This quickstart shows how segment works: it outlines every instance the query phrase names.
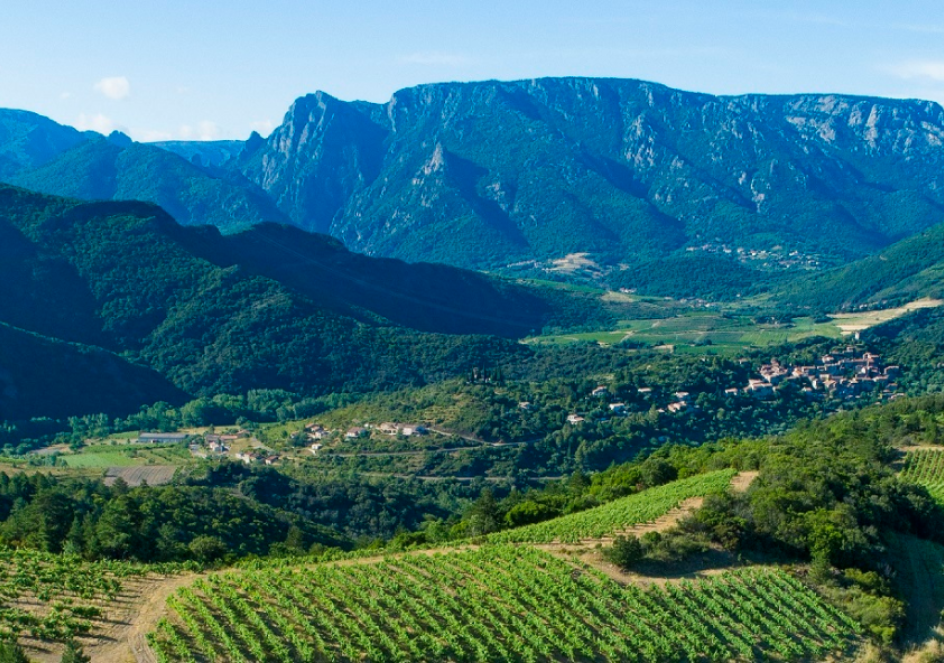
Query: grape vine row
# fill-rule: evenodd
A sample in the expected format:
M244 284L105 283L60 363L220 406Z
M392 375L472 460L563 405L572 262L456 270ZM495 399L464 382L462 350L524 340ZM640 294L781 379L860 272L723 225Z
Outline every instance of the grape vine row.
M446 661L467 662L492 661L715 661L776 658L788 660L819 658L844 651L858 636L859 626L790 574L778 569L735 570L701 580L676 582L648 589L621 585L595 569L528 546L487 545L477 549L388 557L382 561L236 572L215 575L171 596L169 614L148 638L158 661L200 663L231 661Z

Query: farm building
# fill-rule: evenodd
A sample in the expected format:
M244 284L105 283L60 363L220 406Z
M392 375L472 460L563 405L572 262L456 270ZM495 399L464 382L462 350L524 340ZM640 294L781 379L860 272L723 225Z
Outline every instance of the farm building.
M188 435L181 433L165 433L143 432L139 434L138 442L143 443L174 443L181 442L187 439Z

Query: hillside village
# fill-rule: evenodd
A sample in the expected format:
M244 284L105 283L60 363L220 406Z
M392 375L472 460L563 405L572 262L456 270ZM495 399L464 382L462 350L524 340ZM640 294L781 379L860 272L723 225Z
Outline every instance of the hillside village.
M211 430L201 434L154 432L143 432L139 434L137 442L147 444L171 444L188 443L190 453L194 456L202 458L231 458L249 465L256 464L275 465L281 460L281 456L270 449L253 436L252 432L246 429L241 429L235 432L217 433ZM238 445L240 449L234 449Z
M276 452L254 437L251 431L244 429L235 432L225 433L207 432L196 434L180 432L141 432L136 441L142 444L178 444L187 442L192 455L202 458L227 458L251 465L257 464L275 465L285 460L284 455ZM378 425L367 423L363 426L353 426L343 430L329 430L317 423L309 423L295 435L308 443L308 450L315 455L322 450L329 439L335 441L350 441L369 437L373 432L392 437L407 437L427 435L430 431L424 424L385 422Z
M852 346L845 346L819 358L813 364L805 365L795 364L775 358L759 367L758 377L749 379L747 385L726 387L723 394L733 397L747 395L760 400L774 399L778 392L787 386L796 387L810 400L836 399L847 400L868 394L877 394L879 398L892 399L902 396L897 390L897 380L902 373L898 365L885 365L879 355L861 351ZM672 401L656 410L660 413L680 414L695 408L695 395L686 391L678 391L671 395ZM606 404L610 416L619 416L628 413L627 403L614 401ZM599 385L590 392L590 397L606 399L612 395L607 385ZM587 420L587 415L572 413L566 418L569 424L580 424ZM650 386L636 389L636 395L648 400L655 394ZM530 408L531 403L520 403L522 409Z
M809 254L796 250L791 250L779 245L774 246L768 249L761 249L738 246L730 246L726 244L705 243L701 245L687 247L686 251L692 253L702 253L729 256L741 263L756 268L768 270L781 270L792 269L815 270L821 269L824 265L824 258L817 254Z
M760 379L751 379L743 391L760 398L771 398L780 386L792 381L799 381L802 385L802 391L812 397L820 397L824 394L841 399L850 399L862 394L877 391L887 395L894 395L897 378L902 374L898 365L885 366L880 356L869 352L861 353L851 346L821 357L814 365L800 365L782 364L776 358L760 368Z
M868 395L887 400L899 397L897 381L901 374L900 366L884 364L879 355L847 346L838 348L808 364L797 364L777 357L760 366L754 377L749 378L746 384L732 385L723 390L724 397L748 397L759 400L773 400L784 388L801 393L810 400L845 401ZM642 407L666 415L682 415L698 409L698 394L683 390L666 393L649 386L624 389L600 384L588 391L579 410L561 414L561 425L577 426L589 421L603 421L626 416ZM184 433L140 433L139 443L181 443L189 440L191 453L200 457L228 458L247 464L276 465L285 460L284 452L278 453L255 438L248 429L224 433L209 432L191 437ZM341 445L361 440L390 438L399 439L426 436L433 432L448 436L453 433L431 429L428 423L387 421L379 424L366 422L330 430L315 421L292 434L292 445L301 452L317 456ZM523 416L534 416L547 406L521 400L516 406ZM466 438L470 443L487 444L485 440ZM627 402L616 399L621 394Z

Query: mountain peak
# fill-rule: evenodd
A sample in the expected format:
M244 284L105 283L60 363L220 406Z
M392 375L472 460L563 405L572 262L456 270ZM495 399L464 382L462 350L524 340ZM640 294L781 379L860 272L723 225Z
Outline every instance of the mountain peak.
M252 131L252 132L246 141L241 152L242 155L248 155L255 152L265 144L266 140L256 131Z
M107 136L106 140L111 143L119 147L124 148L131 146L134 141L129 136L122 132L116 130L112 132Z
M325 92L319 90L296 99L290 107L286 117L291 117L295 118L312 114L316 109L322 111L330 106L346 103Z

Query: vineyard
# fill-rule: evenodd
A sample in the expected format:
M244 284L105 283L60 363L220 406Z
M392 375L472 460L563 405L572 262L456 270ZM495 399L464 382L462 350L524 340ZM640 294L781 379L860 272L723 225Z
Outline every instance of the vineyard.
M168 600L169 613L148 638L159 662L334 661L636 661L757 659L773 656L793 660L821 656L846 649L855 640L858 626L793 577L779 570L740 570L697 581L686 581L648 589L620 585L591 567L566 561L530 547L486 546L479 549L386 558L383 562L276 569L214 575L176 593Z
M925 449L908 453L900 476L903 480L922 485L926 487L931 495L940 501L944 501L944 450Z
M106 472L104 482L108 485L113 485L119 477L129 486L140 486L145 483L150 486L164 485L171 482L178 469L176 465L147 465L145 466L121 467L109 467Z
M722 470L680 480L620 499L595 508L547 521L489 535L489 541L501 543L550 543L556 541L564 543L576 543L588 539L597 539L618 533L637 524L650 522L664 515L687 499L722 492L728 487L736 471L732 470Z
M95 622L103 617L102 605L115 599L121 590L123 578L144 574L143 568L116 562L88 563L76 557L44 553L35 551L0 548L0 638L28 637L49 641L60 641L91 631Z

